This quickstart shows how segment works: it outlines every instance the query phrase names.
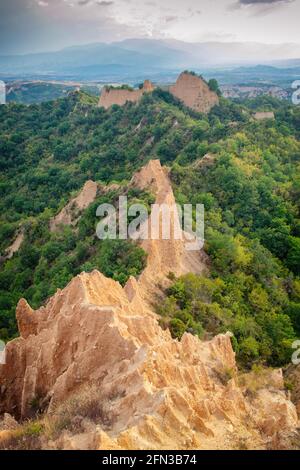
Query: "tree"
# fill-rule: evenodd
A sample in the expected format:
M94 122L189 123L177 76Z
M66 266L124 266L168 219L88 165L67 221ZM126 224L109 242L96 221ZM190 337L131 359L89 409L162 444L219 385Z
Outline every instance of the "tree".
M220 96L221 95L221 91L220 90L219 85L216 79L210 79L208 83L208 85L211 91L215 92L216 93Z
M288 241L289 243L288 251L287 256L287 264L288 266L295 274L300 275L300 237L289 237Z

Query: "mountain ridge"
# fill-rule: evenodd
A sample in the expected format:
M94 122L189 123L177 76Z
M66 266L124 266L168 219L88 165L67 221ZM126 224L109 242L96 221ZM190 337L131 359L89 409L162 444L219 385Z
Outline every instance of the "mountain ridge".
M22 71L28 73L54 72L67 74L75 71L76 67L102 66L115 65L127 67L131 65L142 71L152 70L179 69L188 67L199 68L223 65L232 65L258 63L269 63L273 60L292 60L299 59L299 54L295 52L299 50L299 46L290 44L276 45L261 44L259 48L257 43L225 43L215 42L193 43L185 43L181 41L141 39L131 39L112 43L95 43L84 45L68 47L57 51L9 56L0 56L1 74L16 73Z

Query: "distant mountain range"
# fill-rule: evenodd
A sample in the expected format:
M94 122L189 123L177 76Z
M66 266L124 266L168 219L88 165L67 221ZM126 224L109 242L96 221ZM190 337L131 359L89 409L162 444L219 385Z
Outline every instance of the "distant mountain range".
M44 76L69 77L84 79L104 79L116 77L126 79L134 78L140 75L151 75L169 71L177 71L186 68L191 68L196 70L236 65L251 65L261 63L268 64L278 60L277 66L300 66L300 59L296 58L300 48L296 44L269 45L254 43L223 43L219 42L189 43L173 40L130 39L109 44L103 43L91 44L66 48L59 51L24 55L0 56L0 75L17 77L36 76L40 77Z

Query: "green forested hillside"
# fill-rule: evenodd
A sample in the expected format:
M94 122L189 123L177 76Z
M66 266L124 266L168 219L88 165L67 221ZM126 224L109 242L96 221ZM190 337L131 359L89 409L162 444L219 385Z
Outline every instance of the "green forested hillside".
M40 103L65 97L76 89L78 85L65 83L64 82L58 83L43 81L38 81L34 82L18 82L10 84L7 96L7 102L21 103L29 105L29 104ZM92 85L81 85L82 89L92 95L99 96L99 87Z
M58 212L88 179L105 183L118 180L123 188L136 170L151 158L160 158L161 162L171 167L171 175L178 202L204 203L206 212L206 250L210 258L210 274L206 279L190 275L173 281L164 304L159 306L163 324L170 327L173 334L180 337L185 329L204 336L231 329L234 335L232 340L240 361L247 365L255 361L265 361L271 364L282 364L290 359L291 343L300 333L300 219L299 215L300 177L299 109L285 102L263 98L243 103L234 103L224 100L206 116L188 111L168 93L158 90L145 96L138 105L116 106L107 111L95 107L95 99L83 93L74 93L62 100L28 106L12 104L0 107L0 251L2 255L12 242L20 226L25 230L25 240L17 254L0 266L0 337L6 339L16 334L14 311L16 302L23 295L36 308L59 287L64 287L74 274L96 267L124 283L130 274L138 274L145 264L145 253L129 242L99 242L94 235L96 221L95 210L100 201L117 198L117 192L101 195L83 215L76 230L69 228L54 234L49 233L49 219ZM276 120L256 122L251 119L253 110L263 108L275 110ZM151 197L148 193L132 192L130 198L151 202ZM209 152L210 157L200 161Z

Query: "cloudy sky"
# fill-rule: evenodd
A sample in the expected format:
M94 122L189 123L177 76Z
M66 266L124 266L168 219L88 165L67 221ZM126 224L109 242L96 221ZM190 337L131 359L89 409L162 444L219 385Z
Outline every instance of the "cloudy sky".
M300 0L0 0L0 54L21 53L55 50L67 46L92 42L111 42L133 37L170 38L191 42L204 41L251 41L267 43L300 43Z

